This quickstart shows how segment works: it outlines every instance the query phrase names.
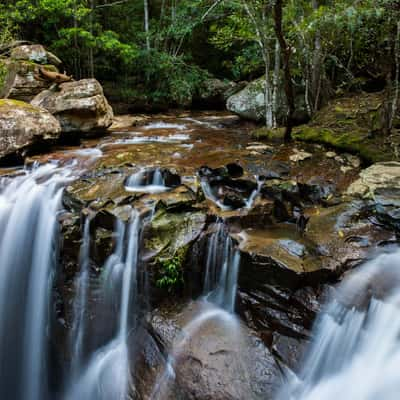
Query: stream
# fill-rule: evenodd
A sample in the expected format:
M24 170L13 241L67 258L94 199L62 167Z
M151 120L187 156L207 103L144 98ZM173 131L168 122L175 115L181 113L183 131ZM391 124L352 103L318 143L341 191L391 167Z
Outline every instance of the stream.
M397 399L400 388L397 370L400 326L398 315L400 276L398 272L399 252L393 244L393 232L362 219L351 225L352 216L361 209L357 202L342 204L328 188L333 184L340 193L359 174L357 170L342 174L320 145L305 148L313 154L310 164L290 161L295 144L267 145L249 138L247 125L228 113L205 112L143 116L128 124L122 119L104 137L82 139L80 146L57 146L46 154L32 155L23 167L0 169L0 398L13 400L238 399L315 400L340 398L352 400ZM370 260L342 278L337 271L356 257L357 264ZM352 240L338 242L344 229ZM341 256L345 262L332 266ZM359 239L368 238L368 247Z

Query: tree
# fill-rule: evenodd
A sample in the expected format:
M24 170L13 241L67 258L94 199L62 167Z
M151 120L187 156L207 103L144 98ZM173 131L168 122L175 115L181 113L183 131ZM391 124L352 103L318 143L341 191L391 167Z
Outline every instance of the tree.
M290 47L287 43L283 32L282 23L283 5L282 0L275 0L274 8L275 32L278 39L283 56L284 84L287 103L288 108L286 124L285 140L291 140L291 135L293 124L293 117L295 110L295 102L294 93L291 70L290 64L291 58L291 51Z

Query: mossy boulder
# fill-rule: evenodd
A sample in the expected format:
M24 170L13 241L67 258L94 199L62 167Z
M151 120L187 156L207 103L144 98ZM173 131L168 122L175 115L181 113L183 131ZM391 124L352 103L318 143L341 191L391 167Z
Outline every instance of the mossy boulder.
M384 97L383 93L363 93L334 100L318 112L315 115L309 124L295 128L293 132L293 137L298 140L325 144L337 149L358 154L367 162L375 162L392 160L396 158L395 150L385 139L383 132L385 124L384 117Z
M0 59L0 97L7 98L29 102L40 92L49 88L52 83L48 81L37 79L39 75L39 67L41 67L48 71L54 72L58 72L57 67L51 64L40 65L30 60L16 60L9 58Z
M55 116L60 122L63 132L67 133L74 132L102 132L112 125L113 117L113 111L104 95L102 86L96 79L84 79L82 80L69 82L60 84L56 90L47 90L43 91L32 100L32 104L45 108Z
M4 99L0 101L0 158L20 152L43 141L54 140L59 137L61 130L60 124L52 115L45 110L20 101Z
M206 217L205 213L198 211L169 212L165 209L159 209L152 220L147 233L146 248L147 253L151 256L155 256L167 259L174 257L179 250L189 245L196 240L205 227Z

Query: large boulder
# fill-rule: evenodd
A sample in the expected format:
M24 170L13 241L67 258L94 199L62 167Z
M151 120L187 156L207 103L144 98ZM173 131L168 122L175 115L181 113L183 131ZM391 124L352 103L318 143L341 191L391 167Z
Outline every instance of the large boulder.
M351 184L347 192L348 195L360 198L367 200L367 205L373 209L375 215L380 222L388 227L400 232L400 162L383 162L374 164L360 173L360 178Z
M226 102L229 97L242 88L242 87L234 82L226 80L222 80L215 78L211 78L204 81L201 85L198 94L194 97L193 102L194 105L207 108L210 108L211 106L219 108L224 108Z
M0 100L0 158L16 153L44 140L50 140L57 139L61 131L60 124L49 112L45 110L20 101L10 100Z
M393 162L383 162L374 164L360 173L360 178L356 181L352 183L348 189L347 193L354 196L365 198L375 198L380 192L385 191L397 192L397 196L400 195L400 162L391 161ZM400 198L398 197L399 207L400 205Z
M269 350L255 333L243 324L234 316L203 302L192 302L185 306L173 305L173 307L163 306L153 311L150 321L153 332L170 356L171 366L174 370L173 378L165 371L161 371L157 378L143 386L144 392L150 391L152 399L161 400L183 399L198 400L233 400L245 399L254 400L271 398L281 382L282 376L278 364ZM142 393L144 398L150 393Z
M236 114L245 119L260 121L265 119L265 81L264 76L251 82L241 90L228 98L226 106L228 110ZM283 82L280 82L277 100L278 107L276 116L279 123L283 123L286 119L287 111L286 98L283 86ZM304 100L304 94L298 93L296 96L296 111L293 119L298 123L305 122L308 120L308 116Z
M11 47L6 53L7 57L0 59L0 98L7 98L29 102L38 94L51 86L52 82L42 79L37 79L40 75L39 68L52 72L58 72L57 68L62 64L61 60L56 56L47 50L41 45L34 45L24 44Z
M51 86L52 82L46 80L36 79L39 75L39 68L41 67L45 70L52 72L58 72L57 68L53 65L44 65L42 66L28 60L14 60L10 58L0 59L0 97L29 102L38 94Z
M111 126L113 119L113 111L103 93L103 88L97 80L93 79L85 79L77 81L69 82L61 84L56 89L43 91L32 100L33 105L45 108L59 120L63 132L100 132Z
M62 61L56 56L52 53L46 50L42 45L38 44L32 45L24 45L18 46L12 49L11 54L11 59L16 60L30 61L31 62L43 65L49 64L57 66L61 65Z
M314 115L310 123L295 128L292 135L295 139L310 142L325 144L339 150L357 154L369 163L388 161L398 159L398 151L400 144L399 125L400 127L400 111L394 120L394 128L389 141L385 133L386 117L385 92L378 93L358 93L345 96L332 100Z

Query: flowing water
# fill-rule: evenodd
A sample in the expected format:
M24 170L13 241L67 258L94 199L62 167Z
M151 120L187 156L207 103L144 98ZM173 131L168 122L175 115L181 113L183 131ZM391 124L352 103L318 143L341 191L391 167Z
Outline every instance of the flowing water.
M86 318L90 272L90 219L88 216L84 223L83 234L83 238L79 256L80 266L80 272L76 279L75 286L75 294L73 310L73 321L70 336L71 358L71 376L76 377L82 368L83 360L83 345L85 330Z
M0 398L18 400L41 400L49 398L49 386L47 366L49 333L49 309L51 305L52 283L55 270L57 253L57 242L56 238L57 214L60 208L63 187L68 180L70 173L69 169L60 169L55 165L44 165L11 180L5 178L0 181L0 252L1 256L0 285Z
M400 250L391 254L382 254L346 279L329 303L317 322L315 328L315 336L307 357L299 375L291 377L278 396L278 400L334 400L338 399L365 400L394 400L399 398L400 388L399 374L400 352Z
M210 323L220 328L222 334L227 336L229 341L236 342L238 346L241 341L239 321L234 314L237 286L237 282L240 263L240 252L234 248L232 240L227 233L223 222L216 223L215 231L209 238L205 269L203 296L200 300L198 310L190 320L183 328L181 334L175 340L167 359L163 373L157 379L150 399L157 400L162 400L176 378L176 370L181 354L185 352L186 347L203 326Z
M207 301L230 313L234 313L238 277L240 262L240 255L239 251L235 250L232 240L226 232L224 225L218 222L216 232L212 234L209 240L206 262L206 268L204 284L204 296Z
M130 192L135 192L158 193L163 192L168 190L168 188L165 184L165 181L162 172L160 168L150 169L143 168L138 172L132 175L126 180L125 185L125 189Z
M93 164L101 161L106 166L129 165L140 171L125 180L126 190L144 195L172 190L166 183L160 166L172 169L182 167L192 178L204 163L215 168L242 157L248 139L243 139L242 132L220 128L218 121L209 116L205 119L185 117L151 123L109 136L94 144L88 141L83 148L62 149L47 158L41 166L17 171L12 178L0 177L0 400L126 400L134 391L135 364L132 360L136 342L136 332L139 320L137 274L143 218L133 209L128 223L118 222L114 231L115 243L113 253L104 264L99 277L91 271L91 217L86 217L82 225L82 239L79 258L79 273L75 277L72 303L72 323L69 340L70 365L55 368L67 370L60 382L54 383L52 355L49 350L52 331L54 278L57 271L58 217L62 210L62 196L64 188ZM335 400L339 397L351 400L397 400L400 389L398 378L400 323L400 251L392 254L381 255L345 280L318 319L314 332L314 339L300 373L296 375L288 373L288 379L277 400ZM200 336L215 332L236 348L243 347L239 332L241 324L234 313L240 257L221 220L214 227L214 232L209 238L204 269L204 285L202 295L195 303L194 311L186 321L168 354L165 367L152 389L152 399L163 399L166 389L176 380L180 362ZM107 334L89 347L86 342L92 331L89 326L108 326ZM224 210L228 209L206 181L200 182L206 196ZM96 304L105 310L93 309L91 280L94 276L101 301ZM263 181L257 178L257 188L249 196L244 208L251 208L260 192Z
M127 398L130 386L132 373L129 360L129 350L128 342L130 333L135 327L135 310L137 290L137 268L140 239L141 219L139 213L133 209L129 225L126 229L122 224L118 224L117 231L117 243L115 251L106 262L105 269L104 295L111 301L118 301L114 305L117 310L117 327L115 337L107 344L95 352L90 359L87 365L83 367L76 381L72 383L64 399L105 400L123 400ZM114 289L112 294L113 298L109 298L109 288ZM115 291L119 291L119 297Z

